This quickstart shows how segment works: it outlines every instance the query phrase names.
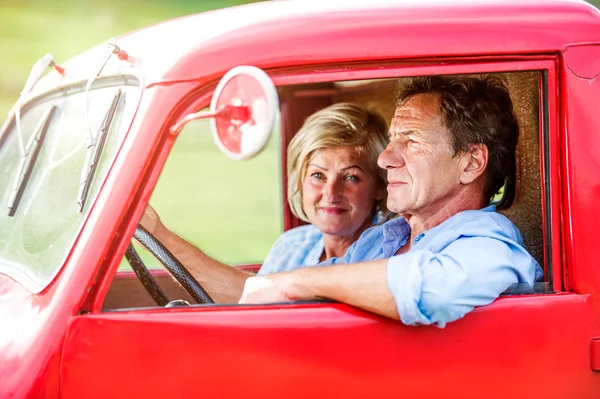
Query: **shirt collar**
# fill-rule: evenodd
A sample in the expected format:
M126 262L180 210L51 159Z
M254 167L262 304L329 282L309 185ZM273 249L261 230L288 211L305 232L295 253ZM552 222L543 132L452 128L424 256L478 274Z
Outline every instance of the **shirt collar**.
M400 216L383 224L383 228L384 242L391 240L401 240L405 242L410 236L411 231L410 226L405 218ZM443 225L454 217L463 212L459 212L440 224L425 231L416 237L415 236L414 243L415 243L422 239L426 235L438 227ZM492 204L480 209L480 211L489 212L496 212L496 205Z
M392 238L390 237L398 238L408 236L410 235L410 226L405 218L400 216L387 222L383 224L384 236Z

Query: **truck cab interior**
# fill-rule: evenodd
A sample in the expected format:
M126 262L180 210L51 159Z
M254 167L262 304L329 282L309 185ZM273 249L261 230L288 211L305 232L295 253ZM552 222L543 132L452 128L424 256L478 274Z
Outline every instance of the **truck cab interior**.
M498 74L507 84L512 98L515 112L519 122L520 134L517 150L517 175L516 194L513 204L501 212L513 221L521 231L526 248L545 270L544 282L538 282L532 287L511 287L504 295L540 293L550 292L550 244L544 241L547 231L543 189L543 114L542 75L542 71L523 71L519 72L507 72ZM279 86L278 91L280 106L280 128L274 132L278 140L273 144L280 160L279 181L272 181L281 195L279 201L282 215L278 223L286 230L305 223L292 215L287 203L286 192L286 169L285 148L308 116L320 109L338 102L353 102L379 112L389 121L393 115L395 108L394 100L398 79L370 79L357 81L339 81ZM122 266L113 281L104 302L103 310L157 306L134 274L123 261ZM152 274L170 299L185 299L194 304L190 296L166 271L155 269ZM260 266L260 258L235 265L256 272ZM160 176L157 188L168 185L167 177ZM198 228L212 228L198 223ZM200 248L210 250L203 247L201 242L195 242ZM235 251L235 243L232 243L231 251ZM191 133L185 130L181 134Z

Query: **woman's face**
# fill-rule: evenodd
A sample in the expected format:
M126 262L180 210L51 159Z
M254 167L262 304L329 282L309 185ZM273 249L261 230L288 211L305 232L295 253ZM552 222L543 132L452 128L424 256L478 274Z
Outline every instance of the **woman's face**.
M371 224L375 203L383 198L385 188L380 186L376 175L364 157L360 157L353 148L337 147L339 148L324 148L316 151L313 157L308 164L302 187L302 200L303 208L310 222L317 227L325 234L347 237L354 236L363 227Z

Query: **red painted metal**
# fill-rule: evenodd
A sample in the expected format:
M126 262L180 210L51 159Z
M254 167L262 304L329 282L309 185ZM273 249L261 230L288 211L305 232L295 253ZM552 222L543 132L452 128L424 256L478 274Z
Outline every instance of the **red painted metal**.
M561 257L561 246L560 195L561 191L560 184L560 172L559 155L561 150L560 143L560 124L558 102L559 104L558 76L557 72L559 59L555 59L553 67L538 68L544 70L547 76L547 94L545 99L543 90L540 90L540 128L542 132L547 130L548 138L547 143L544 143L543 134L540 134L540 162L549 166L548 170L542 169L541 177L542 211L544 215L549 215L549 220L544 220L543 234L545 246L545 263L544 267L546 275L548 275L548 267L551 266L552 290L557 291L563 291L563 270L567 270L566 265ZM547 102L548 122L548 127L542 115L544 102ZM553 234L551 238L547 236L547 226ZM543 80L540 75L540 88L543 88ZM549 196L546 191L548 187L545 182L549 182ZM550 253L551 260L547 258ZM551 250L547 251L550 244Z
M480 309L441 330L435 327L414 328L339 304L306 305L236 306L218 309L207 307L141 312L123 312L81 316L75 319L66 341L61 372L61 394L66 398L168 396L173 397L202 395L224 397L274 398L339 397L375 397L379 398L420 397L502 398L511 397L567 397L590 398L600 392L600 375L589 371L590 336L598 332L595 309L589 296L565 294L501 299L489 306Z
M590 365L592 370L595 371L600 371L600 338L593 338L590 343Z
M562 121L564 130L561 147L564 155L561 159L563 163L562 191L564 198L566 224L563 229L566 260L566 287L569 291L590 293L596 301L600 301L600 271L596 266L595 255L597 243L593 233L597 228L597 222L600 218L600 208L596 205L600 194L600 183L598 175L600 143L597 134L600 129L600 121L592 104L598 104L600 100L600 82L596 79L590 79L578 76L569 68L565 68L563 82ZM598 51L590 53L598 56Z
M9 276L0 273L0 397L116 397L204 395L222 397L385 396L500 397L596 397L600 389L600 374L590 371L590 340L599 336L600 270L596 266L600 187L597 105L600 101L600 83L594 77L599 51L581 51L600 44L600 13L582 2L527 0L515 2L376 2L368 5L321 2L271 2L183 18L141 30L119 39L119 44L141 62L146 86L138 112L84 226L61 271L44 291L34 295ZM102 313L101 304L175 139L168 128L200 104L205 105L220 76L231 67L248 63L267 69L278 85L303 82L399 76L403 74L450 73L534 68L548 70L549 86L550 222L555 290L569 293L503 298L442 329L410 328L340 304L289 304L262 306L199 307ZM65 77L53 71L34 89L38 94L61 83L85 80L97 59L92 51L65 63ZM123 63L109 61L102 74L122 72Z

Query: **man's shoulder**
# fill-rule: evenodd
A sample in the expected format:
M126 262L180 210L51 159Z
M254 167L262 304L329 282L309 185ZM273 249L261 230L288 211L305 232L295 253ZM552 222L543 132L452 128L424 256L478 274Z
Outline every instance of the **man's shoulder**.
M464 234L470 233L477 234L508 237L518 243L522 243L522 237L516 225L506 216L496 211L495 206L491 205L479 210L471 210L460 212L449 219L446 228L452 229L456 229Z

